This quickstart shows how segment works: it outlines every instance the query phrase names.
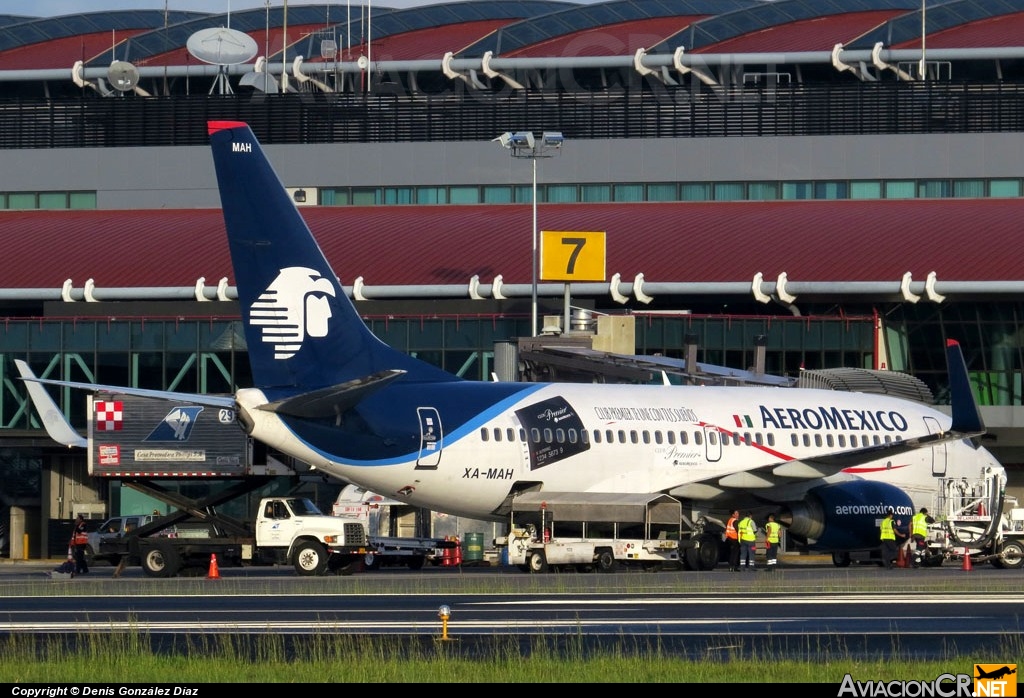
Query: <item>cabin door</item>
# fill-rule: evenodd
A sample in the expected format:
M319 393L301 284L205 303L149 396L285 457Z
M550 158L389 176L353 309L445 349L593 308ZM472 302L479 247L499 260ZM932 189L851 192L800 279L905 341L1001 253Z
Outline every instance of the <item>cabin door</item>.
M722 456L722 444L721 442L722 436L717 429L705 426L703 429L703 435L705 443L707 462L716 462L720 460Z
M932 460L932 474L936 477L943 477L946 475L947 461L947 444L944 442L930 448ZM931 417L924 417L924 422L927 429L930 434L936 434L941 432L942 430L937 420Z

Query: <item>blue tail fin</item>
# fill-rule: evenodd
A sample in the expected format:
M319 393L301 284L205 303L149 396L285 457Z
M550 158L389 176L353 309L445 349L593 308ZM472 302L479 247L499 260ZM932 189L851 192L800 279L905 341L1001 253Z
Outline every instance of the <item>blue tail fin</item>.
M399 380L420 382L460 380L455 376L391 348L370 332L350 301L307 226L247 124L233 121L210 121L208 127L249 356L256 387L294 394L333 386L386 371L405 371Z

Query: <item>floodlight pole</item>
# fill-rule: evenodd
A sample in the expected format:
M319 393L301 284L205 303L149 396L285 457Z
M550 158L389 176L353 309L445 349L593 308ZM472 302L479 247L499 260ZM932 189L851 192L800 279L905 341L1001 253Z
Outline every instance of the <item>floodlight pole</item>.
M538 333L538 268L539 264L538 257L538 204L537 195L538 191L537 182L537 156L530 157L532 164L532 256L531 313L531 337L536 337Z
M539 275L538 224L537 158L551 157L560 151L564 138L560 132L544 132L539 140L530 132L507 132L493 140L500 142L502 146L509 149L513 158L529 158L532 162L532 237L531 260L532 269L531 278L531 336L536 337L538 333L538 279Z

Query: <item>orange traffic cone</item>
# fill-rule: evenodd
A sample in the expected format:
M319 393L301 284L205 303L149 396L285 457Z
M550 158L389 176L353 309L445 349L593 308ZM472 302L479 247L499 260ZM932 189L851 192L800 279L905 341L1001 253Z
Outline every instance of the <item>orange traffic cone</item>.
M901 545L898 549L898 553L896 563L897 568L905 568L909 567L905 547Z
M962 571L972 571L973 568L971 560L969 551L967 547L965 547L964 552Z
M216 554L211 554L209 569L207 579L220 579L220 577L217 560L216 558Z

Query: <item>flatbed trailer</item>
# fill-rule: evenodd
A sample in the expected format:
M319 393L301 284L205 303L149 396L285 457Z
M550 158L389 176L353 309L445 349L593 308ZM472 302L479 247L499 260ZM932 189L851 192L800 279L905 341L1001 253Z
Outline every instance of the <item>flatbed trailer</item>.
M362 565L368 571L393 566L400 566L419 571L427 563L440 564L454 559L452 552L460 545L459 541L446 537L380 535L381 530L390 530L396 523L390 519L400 518L399 511L414 518L415 514L407 504L367 490L350 483L341 489L332 507L332 515L361 523L367 528L368 551Z

